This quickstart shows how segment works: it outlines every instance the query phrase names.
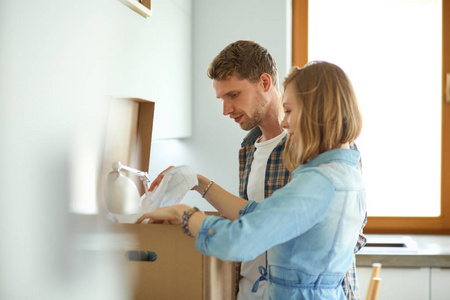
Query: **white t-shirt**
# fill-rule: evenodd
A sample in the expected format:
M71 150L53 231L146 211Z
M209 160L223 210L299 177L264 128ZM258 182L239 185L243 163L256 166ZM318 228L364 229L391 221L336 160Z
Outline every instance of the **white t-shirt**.
M286 134L284 130L280 135L267 141L254 143L256 148L249 175L247 190L248 199L253 201L260 202L264 199L265 174L268 160L270 155L274 149ZM253 260L241 264L241 273L242 278L239 282L239 291L237 300L249 300L262 299L263 292L267 282L265 281L260 281L257 293L252 293L251 291L256 280L261 276L258 269L260 265L266 267L266 253L263 253Z

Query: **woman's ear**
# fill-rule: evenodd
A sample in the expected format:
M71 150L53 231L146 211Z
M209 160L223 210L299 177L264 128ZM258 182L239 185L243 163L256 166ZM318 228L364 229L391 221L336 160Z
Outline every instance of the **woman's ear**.
M262 75L261 73L259 80L260 78L260 83L261 83L264 90L264 92L265 92L269 91L272 86L273 82L271 76L267 73L263 73Z

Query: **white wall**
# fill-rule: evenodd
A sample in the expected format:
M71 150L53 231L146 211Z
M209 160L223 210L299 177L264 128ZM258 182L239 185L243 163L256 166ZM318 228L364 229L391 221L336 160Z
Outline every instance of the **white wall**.
M222 115L222 102L216 98L210 80L206 75L206 71L211 61L226 45L240 39L258 42L269 50L277 62L280 81L286 76L291 64L291 1L287 0L280 1L270 0L248 0L244 1L234 0L223 1L193 0L193 74L193 105L192 109L193 133L191 138L174 141L153 142L150 163L150 175L155 176L166 167L170 165L191 164L197 172L215 181L227 190L238 195L238 151L243 138L246 133L230 119ZM214 209L195 192L189 192L185 199L188 204L196 205L202 209Z
M170 164L192 164L198 172L215 180L227 189L237 193L238 181L237 151L244 133L231 121L221 115L221 103L214 96L206 71L210 61L226 45L238 39L251 39L266 46L278 62L280 77L284 77L290 62L290 26L285 14L290 15L290 1L262 0L239 1L179 0L152 0L153 17L145 19L115 0L81 0L75 1L36 0L32 1L0 1L0 167L0 267L0 299L34 299L36 295L45 295L45 299L126 299L128 291L119 270L108 260L87 261L72 251L76 243L74 239L74 226L68 213L72 200L84 201L81 210L94 211L96 174L99 168L109 96L136 96L156 101L154 137L193 136L179 140L154 140L149 168L153 176ZM199 196L191 193L186 201L199 202ZM181 119L184 123L174 126Z
M30 1L0 1L0 137L1 143L0 154L0 299L35 299L37 294L47 299L127 299L127 290L117 266L107 259L90 261L72 250L78 246L73 234L82 224L73 224L68 213L69 200L85 202L77 210L88 212L94 210L96 181L101 157L109 96L136 96L157 101L155 136L185 136L191 133L189 108L191 96L191 0L153 0L152 4L154 12L151 18L145 19L116 0L34 0ZM171 126L174 120L185 120L175 127Z

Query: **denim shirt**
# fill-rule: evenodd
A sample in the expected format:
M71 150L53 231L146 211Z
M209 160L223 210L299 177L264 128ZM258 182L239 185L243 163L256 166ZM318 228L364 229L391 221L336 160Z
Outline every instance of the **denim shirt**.
M291 182L260 203L251 201L241 210L239 218L232 222L223 218L208 216L203 220L196 242L197 249L206 255L215 256L223 260L236 261L248 261L268 250L268 270L260 266L261 280L269 280L263 299L346 299L340 283L351 265L353 252L366 211L365 190L358 164L360 156L358 151L341 149L335 149L321 154L309 162L299 167L293 172Z

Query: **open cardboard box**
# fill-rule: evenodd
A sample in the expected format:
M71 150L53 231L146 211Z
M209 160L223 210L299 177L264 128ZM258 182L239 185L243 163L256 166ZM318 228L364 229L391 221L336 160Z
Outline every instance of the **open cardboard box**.
M236 292L236 268L234 263L222 261L216 258L203 255L195 249L195 240L183 234L179 225L112 223L110 229L113 233L125 236L134 236L133 239L124 240L123 251L124 258L130 253L143 253L150 251L156 254L156 261L126 261L138 269L135 281L135 299L170 300L182 299L205 300L234 300ZM105 207L103 191L107 176L111 169L112 163L118 161L125 165L147 172L149 167L149 162L155 103L147 100L136 98L112 98L109 116L103 163L99 180L99 207ZM135 179L135 183L140 189L140 194L145 193L139 179Z

